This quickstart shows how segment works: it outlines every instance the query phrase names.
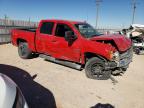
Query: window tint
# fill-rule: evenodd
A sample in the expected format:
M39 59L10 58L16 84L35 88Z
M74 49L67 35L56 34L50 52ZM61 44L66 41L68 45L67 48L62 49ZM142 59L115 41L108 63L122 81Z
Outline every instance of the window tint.
M54 24L53 22L44 22L41 27L40 29L40 33L47 34L52 34L52 32Z
M56 31L55 35L60 37L64 37L65 36L65 32L68 31L72 31L72 30L68 25L62 24L57 24Z

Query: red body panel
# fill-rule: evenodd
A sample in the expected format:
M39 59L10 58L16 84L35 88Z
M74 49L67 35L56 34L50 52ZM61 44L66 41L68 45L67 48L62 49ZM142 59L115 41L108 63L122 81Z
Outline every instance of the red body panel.
M79 22L60 20L42 20L39 25L39 26L36 31L36 32L37 33L28 31L20 30L15 30L17 29L12 30L12 43L17 46L17 41L18 39L22 39L28 42L29 48L34 52L46 54L50 55L53 57L60 59L72 61L83 64L85 63L85 59L84 54L89 52L90 53L96 54L108 60L110 60L110 51L114 51L116 50L114 46L96 41L97 40L113 40L116 44L120 52L121 51L125 51L130 48L131 44L131 42L130 40L125 38L126 37L118 36L99 36L89 39L84 38L74 26L74 24L81 23L83 22ZM77 37L77 39L71 44L68 43L63 37L59 37L55 36L55 32L56 26L57 23L61 23L66 24L72 29ZM54 26L52 35L42 34L40 33L40 29L43 22L54 22L55 24Z
M11 37L12 41L12 44L16 46L17 46L18 42L17 44L18 39L22 39L27 41L28 44L30 49L35 52L36 51L35 46L35 32L30 32L22 30L13 29L12 32L12 39Z
M116 44L120 52L121 51L125 51L129 48L131 47L131 40L121 35L115 34L113 35L105 35L96 37L91 39L91 40L95 41L98 40L113 40Z

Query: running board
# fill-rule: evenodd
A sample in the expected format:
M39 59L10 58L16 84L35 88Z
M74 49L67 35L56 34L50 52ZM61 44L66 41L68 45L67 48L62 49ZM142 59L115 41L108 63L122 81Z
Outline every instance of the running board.
M81 70L81 66L82 65L78 64L72 62L61 60L56 59L50 56L42 54L40 54L39 57L43 58L49 61L59 64L69 67L79 70Z

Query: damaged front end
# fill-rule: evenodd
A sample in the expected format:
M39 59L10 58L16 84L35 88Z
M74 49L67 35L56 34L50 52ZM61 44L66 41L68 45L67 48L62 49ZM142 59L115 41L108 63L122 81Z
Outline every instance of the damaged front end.
M124 52L119 53L117 50L114 54L113 52L113 59L112 60L107 62L106 64L105 62L105 69L108 70L112 70L112 74L118 74L123 72L126 71L129 66L129 64L132 62L133 52L132 46L131 48Z
M105 70L112 70L112 74L116 74L126 71L129 66L129 65L132 61L133 53L132 43L130 39L123 37L125 36L119 35L113 36L113 35L111 36L101 36L91 39L91 40L106 44L110 45L116 49L113 51L112 52L110 55L111 55L111 59L106 62L105 63Z
M127 70L127 69L129 66L129 65L132 61L133 54L133 50L132 46L127 46L129 47L128 49L124 51L120 51L120 48L118 48L117 43L115 41L111 40L99 40L96 42L100 42L111 45L116 49L115 51L111 53L111 60L110 60L107 62L105 62L105 70L112 70L112 74L117 74L122 73Z

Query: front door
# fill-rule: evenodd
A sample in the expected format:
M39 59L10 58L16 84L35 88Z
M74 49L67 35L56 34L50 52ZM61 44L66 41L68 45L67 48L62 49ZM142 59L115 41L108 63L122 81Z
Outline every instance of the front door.
M55 57L59 58L60 59L67 60L71 61L80 62L80 51L81 53L80 46L81 46L78 38L74 41L71 43L70 43L67 41L66 41L64 37L65 37L65 32L68 31L73 31L71 27L65 24L59 23L58 23L56 27L55 34L53 39L53 43L54 49L53 49L55 52Z

